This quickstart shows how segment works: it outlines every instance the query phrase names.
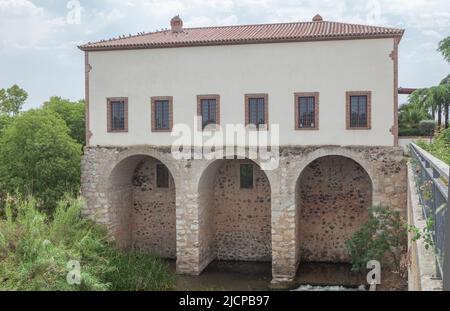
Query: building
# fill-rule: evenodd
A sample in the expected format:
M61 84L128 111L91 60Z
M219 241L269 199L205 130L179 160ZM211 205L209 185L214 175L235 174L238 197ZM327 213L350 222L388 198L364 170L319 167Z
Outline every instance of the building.
M318 14L309 22L196 28L185 28L178 15L171 20L171 29L85 44L79 47L85 52L87 143L82 168L82 190L87 202L86 213L107 226L120 247L154 252L163 257L176 259L179 273L199 274L212 260L272 261L273 283L292 280L301 261L347 262L349 258L344 243L367 217L367 206L383 204L404 212L406 205L406 170L402 149L398 147L397 107L398 103L398 45L405 31L398 29L324 21ZM278 165L273 169L263 169L259 159L250 160L235 150L237 158L215 159L175 159L171 151L175 140L173 133L177 124L184 124L193 129L196 125L195 115L204 116L199 132L207 124L214 126L203 131L213 132L228 124L255 124L259 133L279 125Z

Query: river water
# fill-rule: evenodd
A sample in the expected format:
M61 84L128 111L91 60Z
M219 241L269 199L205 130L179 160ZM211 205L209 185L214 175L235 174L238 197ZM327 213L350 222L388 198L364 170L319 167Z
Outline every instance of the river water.
M176 290L185 291L196 290L200 291L205 290L246 291L271 290L270 284L271 278L271 263L249 262L226 262L214 261L202 273L200 276L178 276L176 286ZM360 274L350 272L350 265L342 264L302 263L293 286L286 290L305 291L321 291L326 290L331 291L366 290L362 285L365 278ZM173 270L174 268L174 263L170 263Z

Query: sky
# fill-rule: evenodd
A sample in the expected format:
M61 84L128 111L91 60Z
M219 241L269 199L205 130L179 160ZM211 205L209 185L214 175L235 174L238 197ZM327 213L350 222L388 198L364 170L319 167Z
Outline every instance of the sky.
M405 87L427 87L438 84L450 71L450 66L437 51L438 42L450 34L450 0L260 0L44 0L0 0L0 89L17 84L30 93L24 109L28 109L38 107L51 96L55 95L74 100L84 98L84 54L76 46L83 43L141 32L148 32L168 28L172 17L179 14L182 18L186 27L282 22L310 21L317 12L326 20L403 28L407 30L399 47L399 85ZM400 102L406 102L406 97L402 96Z

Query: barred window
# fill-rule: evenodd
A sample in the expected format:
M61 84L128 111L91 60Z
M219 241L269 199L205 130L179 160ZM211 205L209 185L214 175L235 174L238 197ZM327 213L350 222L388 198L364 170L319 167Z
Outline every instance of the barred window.
M169 171L167 167L163 164L157 164L156 167L156 180L157 188L169 188Z
M155 111L155 128L158 130L165 130L170 129L169 110L169 101L167 100L156 100L155 103L154 107Z
M128 110L127 106L128 104L127 98L107 98L107 128L108 132L126 132L128 129L128 115L127 117Z
M202 127L203 129L207 126L211 124L217 124L216 115L216 99L202 99L201 102L201 109L202 123Z
M265 125L267 120L265 120L265 99L263 98L249 98L248 103L248 108L249 114L248 119L248 123L256 125L258 128L262 125Z
M243 189L252 189L254 181L253 180L253 164L241 164L240 167L240 188Z
M350 96L350 128L368 128L368 97L365 95L359 95L357 96Z
M310 96L306 97L298 97L298 106L299 104L298 111L299 115L298 118L299 122L298 127L301 128L315 128L316 126L316 118L315 113L316 115L316 109L315 104L316 106L315 97L313 96Z
M124 130L125 128L125 105L123 101L114 101L116 102L111 102L111 120L112 130Z

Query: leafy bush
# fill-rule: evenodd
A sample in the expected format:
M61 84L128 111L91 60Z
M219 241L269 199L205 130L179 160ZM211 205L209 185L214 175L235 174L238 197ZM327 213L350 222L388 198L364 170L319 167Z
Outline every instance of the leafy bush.
M36 201L32 199L15 201L10 199L5 211L6 217L0 220L0 290L157 290L163 290L170 289L174 282L174 275L162 261L150 255L131 253L127 254L116 251L113 244L109 242L107 234L104 229L81 217L80 211L82 206L82 201L66 198L60 201L52 219L36 208ZM81 285L71 285L65 280L70 270L67 265L70 260L80 261L81 271Z
M400 128L399 131L399 136L404 136L402 137L411 136L422 136L422 134L419 129L413 128Z
M398 116L399 126L402 129L419 129L419 123L423 120L427 120L431 118L431 116L422 102L421 97L422 90L418 90L409 97L408 103L403 105L400 107Z
M390 257L395 269L401 271L400 263L402 254L406 253L407 241L407 228L399 212L391 211L388 207L378 206L374 206L369 209L369 218L357 232L353 235L351 239L346 242L346 247L351 257L353 271L365 271L367 262L371 260L379 260L382 264L385 260L386 256ZM387 266L391 263L386 262Z
M424 141L418 141L417 143L420 147L429 152L438 158L450 165L450 129L446 129L437 134L435 138L432 143L428 143Z
M25 195L34 195L40 206L45 206L49 212L66 191L75 195L79 192L80 176L81 148L69 135L69 131L63 120L56 113L46 110L31 110L18 116L9 124L0 137L0 189L7 193L19 193Z
M436 128L436 122L433 120L421 120L419 124L419 129L422 135L430 137L433 136L435 128Z
M43 104L43 108L50 110L57 113L65 122L70 131L70 136L75 140L82 146L86 145L85 144L85 105L83 100L76 102L72 102L66 99L54 96L49 99L50 100Z

